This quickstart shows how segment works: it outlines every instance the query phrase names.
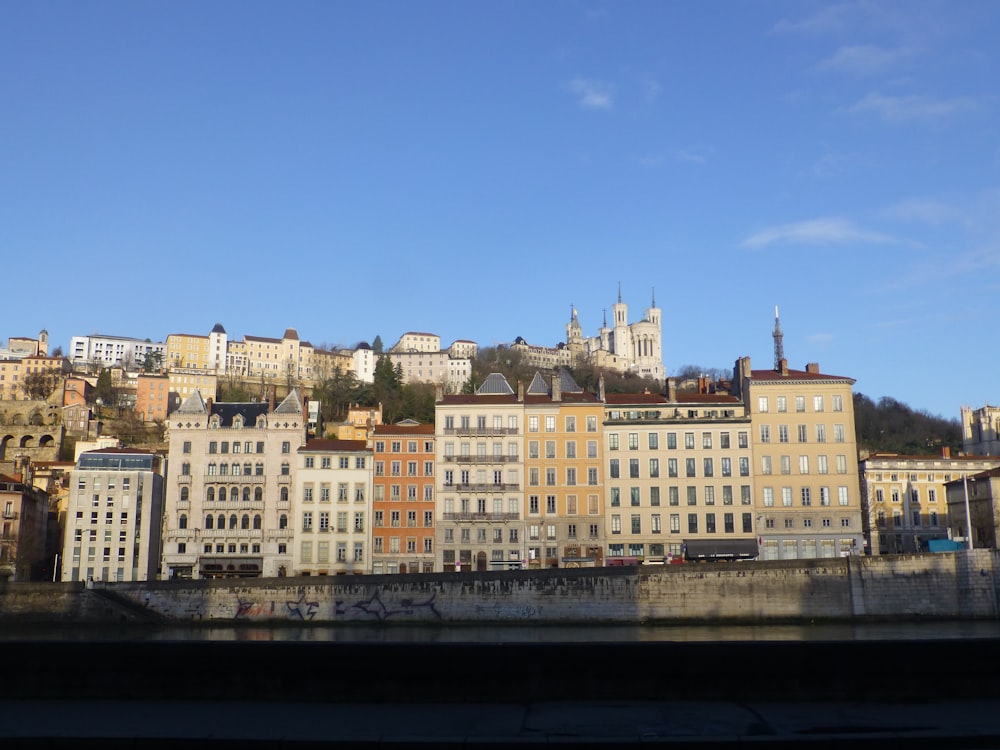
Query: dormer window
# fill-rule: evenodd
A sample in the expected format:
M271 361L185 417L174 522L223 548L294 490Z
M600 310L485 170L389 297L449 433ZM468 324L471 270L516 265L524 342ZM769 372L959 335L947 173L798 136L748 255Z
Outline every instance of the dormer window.
M233 427L236 429L243 429L244 425L244 421L242 415L236 415L233 419Z

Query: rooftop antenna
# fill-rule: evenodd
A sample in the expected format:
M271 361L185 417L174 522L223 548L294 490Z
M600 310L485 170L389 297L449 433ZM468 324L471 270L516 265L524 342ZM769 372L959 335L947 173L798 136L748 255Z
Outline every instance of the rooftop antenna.
M782 361L784 360L783 345L783 334L781 330L780 323L778 306L776 304L775 309L775 323L772 335L774 340L774 366L775 370L780 370Z

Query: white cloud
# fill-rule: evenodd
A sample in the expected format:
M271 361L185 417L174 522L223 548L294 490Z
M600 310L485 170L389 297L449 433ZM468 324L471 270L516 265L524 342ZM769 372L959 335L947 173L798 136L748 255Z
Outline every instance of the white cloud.
M884 234L859 228L848 220L836 218L821 218L800 222L770 227L753 234L742 242L740 246L752 248L762 247L774 244L821 244L844 243L885 244L895 243L896 239Z
M881 214L887 218L900 221L915 222L933 226L937 226L948 223L964 222L965 218L964 213L955 206L941 201L913 199L897 203L885 209Z
M663 157L658 155L647 156L639 157L638 160L639 165L644 168L651 169L661 167L664 161Z
M703 164L707 163L709 153L704 149L699 149L682 149L674 152L673 156L676 161L698 164Z
M825 6L811 16L794 20L780 19L771 30L782 33L825 33L842 30L846 24L846 17L852 9L849 4Z
M834 335L829 333L816 333L805 336L807 342L815 344L827 344L834 340Z
M578 97L578 105L585 109L609 110L613 109L614 101L610 86L598 81L580 78L574 78L569 85L569 90Z
M818 69L823 71L844 72L863 75L869 75L878 73L911 56L913 51L905 48L889 50L873 45L841 46L832 56L824 60L818 65Z
M966 97L956 97L951 99L937 100L914 95L893 97L883 95L878 92L872 92L843 111L850 114L863 114L872 112L889 122L900 122L918 120L931 120L945 118L960 112L976 108L977 104L973 99Z

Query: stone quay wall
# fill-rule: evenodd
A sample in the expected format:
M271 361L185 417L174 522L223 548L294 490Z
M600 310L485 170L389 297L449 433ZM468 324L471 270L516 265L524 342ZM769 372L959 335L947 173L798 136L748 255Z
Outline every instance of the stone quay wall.
M565 624L734 623L938 618L943 619L995 619L998 615L998 551L974 550L954 553L810 560L582 569L299 578L173 581L102 584L11 584L0 590L0 623L14 621L210 623L321 624L375 622L464 624L508 622Z

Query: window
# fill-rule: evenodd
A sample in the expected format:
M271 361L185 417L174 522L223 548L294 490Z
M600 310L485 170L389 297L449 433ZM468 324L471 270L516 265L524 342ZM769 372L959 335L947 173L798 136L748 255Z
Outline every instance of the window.
M758 412L763 413L767 413L769 410L768 397L764 396L758 396Z
M825 455L818 455L817 458L817 470L819 474L828 474L828 457Z
M698 533L698 518L697 514L691 513L688 516L688 533Z
M621 516L617 514L613 514L611 517L611 534L621 534Z
M815 412L824 412L824 397L821 395L813 395L813 408Z
M281 445L281 453L286 454L290 453L290 441L284 441Z
M528 432L539 432L539 420L538 416L529 416L528 421Z
M302 518L302 529L305 531L312 531L313 516L312 512L304 512Z
M670 506L679 506L679 488L674 486L668 487L668 501Z
M658 433L654 432L650 432L648 435L648 448L651 450L658 450Z
M770 426L765 424L760 425L760 443L770 443Z
M641 534L641 516L638 514L631 514L631 534Z
M713 459L710 457L705 457L703 460L703 475L706 477L714 477L714 468Z
M640 506L641 502L641 489L638 487L630 487L630 502L631 506L636 507Z
M619 449L619 435L616 433L609 433L608 438L609 450L616 451Z
M787 412L787 398L784 396L776 396L776 408L778 412Z
M791 487L782 487L782 507L792 507L792 491Z
M628 435L628 446L629 450L637 450L639 445L638 433L630 432Z
M849 506L849 495L847 486L838 486L838 504L841 506Z
M692 486L688 486L686 489L687 503L688 506L693 506L697 504L697 491L696 487Z
M696 477L696 459L692 458L685 459L686 471L686 477Z
M545 417L545 432L555 432L555 415L549 415Z
M744 449L749 447L748 433L745 431L740 431L738 434L738 448Z
M677 448L677 442L676 433L668 432L667 435L667 446L668 450L673 450Z
M807 431L807 425L799 424L801 425L797 425L797 438L798 442L803 443L807 442L808 438Z
M610 459L609 466L609 474L610 478L615 479L620 478L620 474L619 459Z
M826 426L822 424L818 424L816 427L816 441L821 443L826 442Z
M765 487L763 490L763 505L766 507L774 507L774 497L773 488L769 487Z
M639 478L639 459L629 459L629 478Z
M705 449L711 449L713 444L712 435L710 432L703 432L702 437L702 447Z
M801 488L801 504L806 507L811 506L811 488L806 486Z
M836 460L836 469L838 474L847 474L847 460L845 455L837 455Z
M620 506L620 488L616 487L610 487L610 503L612 507L616 507Z
M671 533L680 533L680 514L671 514L669 520L669 528Z
M695 445L695 436L693 432L686 432L684 436L685 445L685 449L694 449Z
M750 475L749 467L749 457L739 457L739 475L743 477Z
M716 533L716 517L714 513L709 513L705 515L706 527L706 533L710 533L712 534Z
M649 461L649 474L650 478L659 478L659 460L655 458L651 458Z

